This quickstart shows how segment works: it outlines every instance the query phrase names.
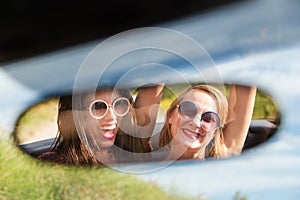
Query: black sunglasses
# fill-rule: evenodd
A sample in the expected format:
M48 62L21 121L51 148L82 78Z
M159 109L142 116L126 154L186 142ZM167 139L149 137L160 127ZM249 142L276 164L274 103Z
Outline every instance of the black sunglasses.
M209 111L208 112L204 112L201 116L200 120L201 126L204 130L209 131L215 130L215 129L220 127L220 120L219 116L215 112ZM197 106L192 102L188 101L183 101L185 102L181 102L178 107L178 111L181 116L188 120L192 120L197 116L198 110Z

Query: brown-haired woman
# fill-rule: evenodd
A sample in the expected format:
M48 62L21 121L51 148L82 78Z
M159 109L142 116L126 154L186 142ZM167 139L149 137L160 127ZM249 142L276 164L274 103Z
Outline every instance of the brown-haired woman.
M121 151L132 152L136 152L140 153L149 151L148 144L148 138L144 136L142 138L133 136L128 130L132 131L137 124L139 127L148 126L149 134L145 133L150 136L154 127L156 119L156 112L149 112L149 110L158 108L157 104L160 102L163 86L157 85L158 86L145 87L140 89L138 96L133 103L129 90L105 89L101 89L94 92L77 95L60 97L59 101L58 124L58 137L56 142L52 151L42 154L39 158L46 161L79 165L99 165L127 161L134 161L135 158L119 155ZM135 154L127 154L131 156Z

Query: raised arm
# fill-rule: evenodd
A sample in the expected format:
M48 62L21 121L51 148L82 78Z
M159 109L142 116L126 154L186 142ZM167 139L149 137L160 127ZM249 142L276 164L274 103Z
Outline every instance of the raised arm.
M232 155L239 155L241 152L247 135L251 120L253 111L256 93L256 87L250 87L238 85L231 85L230 92L228 101L229 105L228 122L224 130L224 144L227 152L227 156Z
M118 136L117 145L123 149L133 152L139 153L143 153L148 152L151 150L149 146L149 140L151 136L155 126L158 112L159 105L162 95L163 85L155 85L151 86L146 86L139 88L138 94L134 102L133 107L135 111L135 122L133 125L131 119L126 118L122 122L121 126L122 130Z
M137 96L133 106L135 110L136 113L137 123L139 126L149 126L149 125L154 127L156 120L160 102L161 100L164 86L161 84L162 85L149 86L140 88Z

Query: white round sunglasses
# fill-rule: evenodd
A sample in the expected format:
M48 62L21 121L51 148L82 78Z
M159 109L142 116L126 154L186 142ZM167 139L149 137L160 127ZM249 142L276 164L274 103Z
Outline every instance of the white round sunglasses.
M111 107L115 115L119 116L123 116L127 114L130 108L130 103L128 99L124 97L120 97L120 98L115 99L111 105L109 105L106 101L99 99L95 100L92 102L91 102L89 106L85 107L84 108L84 109L89 110L90 115L95 119L100 119L104 117L108 112L108 111Z

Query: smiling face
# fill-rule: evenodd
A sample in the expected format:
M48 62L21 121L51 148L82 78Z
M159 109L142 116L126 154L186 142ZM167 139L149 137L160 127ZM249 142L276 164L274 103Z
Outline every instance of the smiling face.
M183 97L180 102L188 101L193 103L197 106L197 116L190 120L183 116L178 112L178 109L174 109L169 118L168 121L171 126L171 134L174 139L175 140L172 142L185 147L185 152L181 158L192 158L204 156L205 148L209 142L213 139L215 130L211 131L207 131L202 128L200 119L202 114L206 112L213 112L217 113L216 104L214 100L207 92L200 90L191 90L186 93Z
M98 145L102 148L106 148L111 147L114 143L118 129L118 125L122 117L116 115L113 110L112 105L116 99L117 99L121 96L116 92L111 90L107 90L103 91L98 91L94 94L88 95L83 99L83 106L89 108L91 104L92 103L96 100L101 100L107 103L108 107L108 109L105 115L99 119L95 119L90 113L89 110L86 110L85 115L85 120L86 124L85 129L87 134L92 134L92 137L96 140Z

